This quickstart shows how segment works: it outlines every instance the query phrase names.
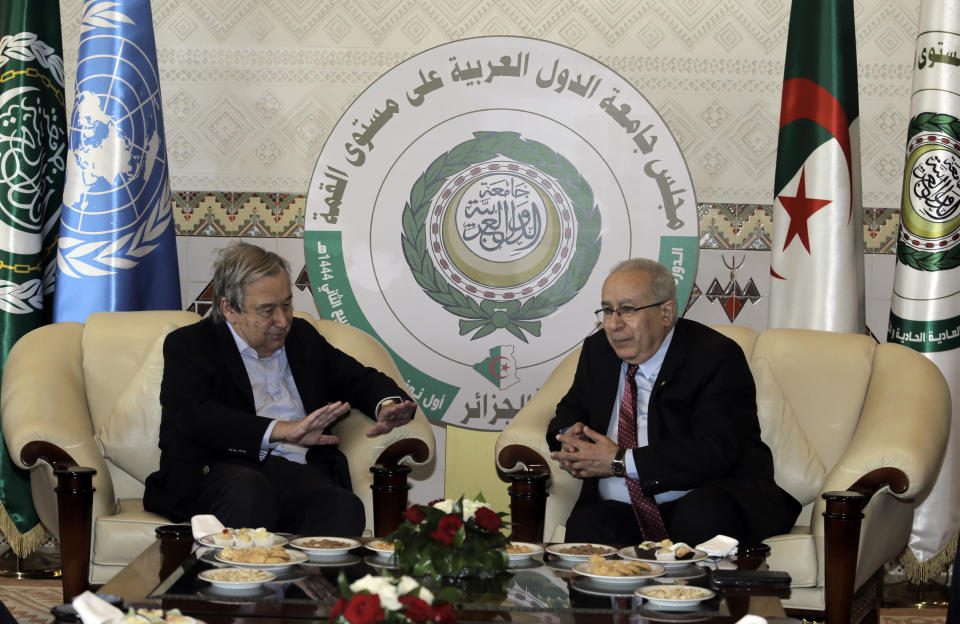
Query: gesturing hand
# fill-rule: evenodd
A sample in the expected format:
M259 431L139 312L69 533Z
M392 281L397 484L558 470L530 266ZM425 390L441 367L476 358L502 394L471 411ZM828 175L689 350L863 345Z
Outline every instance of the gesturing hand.
M337 436L322 433L324 429L350 410L350 404L338 401L327 405L312 412L299 421L277 421L270 437L270 442L292 442L307 446L322 445L336 445L340 441Z
M412 401L408 400L403 402L390 405L381 408L378 415L377 422L367 433L367 436L372 437L386 433L397 427L408 424L413 416L417 405Z
M576 478L603 477L612 476L611 465L619 447L613 440L599 433L580 423L576 423L565 433L558 434L556 438L561 444L561 451L551 453L551 457L560 462L561 468Z

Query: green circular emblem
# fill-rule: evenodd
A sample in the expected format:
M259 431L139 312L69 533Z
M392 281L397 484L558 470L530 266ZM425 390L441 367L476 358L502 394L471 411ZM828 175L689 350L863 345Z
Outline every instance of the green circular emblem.
M541 143L523 139L516 132L476 132L472 140L465 141L435 159L415 182L403 211L401 240L405 257L415 280L429 298L459 318L459 332L476 340L502 328L526 343L526 334L540 336L540 319L556 311L584 286L600 254L600 212L589 185L568 160Z
M951 116L922 114L918 116L911 125L914 135L910 141L903 185L901 208L901 228L898 250L899 261L918 270L933 271L950 269L960 265L960 169L960 143L956 139L954 130L957 120Z

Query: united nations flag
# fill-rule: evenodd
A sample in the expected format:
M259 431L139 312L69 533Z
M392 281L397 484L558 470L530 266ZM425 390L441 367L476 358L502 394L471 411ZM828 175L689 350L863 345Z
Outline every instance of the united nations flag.
M69 146L57 258L57 285L54 304L54 321L84 321L91 312L105 310L176 309L180 307L179 283L155 44L149 0L124 0L113 2L86 0L84 4L73 109L68 134Z

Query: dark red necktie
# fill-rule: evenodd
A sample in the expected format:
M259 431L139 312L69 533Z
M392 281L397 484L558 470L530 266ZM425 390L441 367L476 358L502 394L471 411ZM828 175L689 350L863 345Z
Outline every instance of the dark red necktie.
M625 480L637 521L641 530L644 540L657 541L667 539L668 535L657 505L653 498L644 494L638 481L627 477ZM618 446L627 449L637 448L637 395L636 374L639 366L635 364L628 364L623 393L619 407L618 422Z

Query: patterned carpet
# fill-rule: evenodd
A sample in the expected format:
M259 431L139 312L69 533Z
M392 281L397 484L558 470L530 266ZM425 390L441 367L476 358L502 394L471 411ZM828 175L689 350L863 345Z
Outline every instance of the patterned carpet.
M60 581L45 581L2 579L0 583L0 601L8 609L19 624L48 624L54 620L50 612L52 607L62 603L62 587Z

